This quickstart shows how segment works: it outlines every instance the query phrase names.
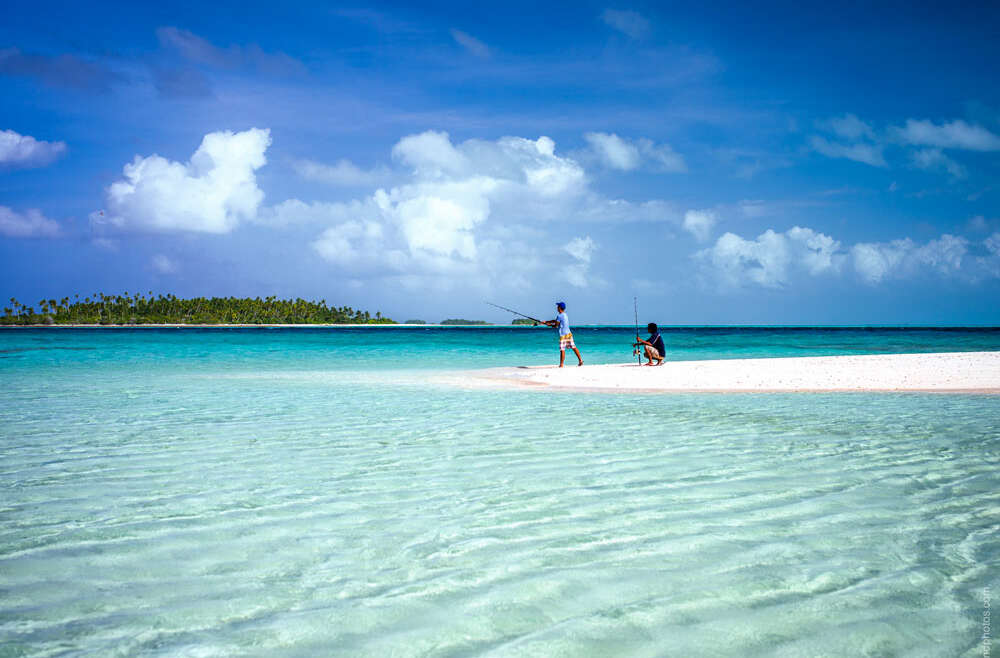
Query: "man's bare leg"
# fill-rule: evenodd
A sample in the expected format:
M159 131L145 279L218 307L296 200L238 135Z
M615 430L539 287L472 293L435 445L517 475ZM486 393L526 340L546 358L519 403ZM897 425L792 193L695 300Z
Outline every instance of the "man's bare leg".
M576 355L579 361L578 366L582 366L583 364L583 360L578 349L575 346L572 348Z
M654 348L646 344L645 349L645 353L648 360L647 365L654 365L653 362L654 358L657 362L656 366L664 363L664 358L659 355L658 351Z
M564 367L565 354L565 350L560 349L560 361L559 366L560 368Z

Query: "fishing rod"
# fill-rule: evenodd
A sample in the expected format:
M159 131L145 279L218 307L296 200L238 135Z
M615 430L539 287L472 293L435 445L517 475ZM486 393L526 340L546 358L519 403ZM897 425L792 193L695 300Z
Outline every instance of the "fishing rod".
M538 319L524 314L509 308L488 302L484 302L489 305L514 314L541 324L545 324L545 321L539 320Z
M637 338L638 340L639 329L638 331L637 298L638 297L634 297L634 306L635 328ZM637 343L633 352L637 357L637 362L641 367L642 357L639 350L639 344Z

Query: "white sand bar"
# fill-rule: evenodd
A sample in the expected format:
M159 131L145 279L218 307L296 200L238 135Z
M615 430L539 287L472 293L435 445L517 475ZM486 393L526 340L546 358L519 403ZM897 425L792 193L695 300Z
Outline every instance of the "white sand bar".
M682 392L908 391L973 392L1000 393L1000 352L942 353L717 360L668 362L661 366L640 366L636 364L567 366L561 369L554 366L498 368L471 375L482 384L491 383L564 390Z

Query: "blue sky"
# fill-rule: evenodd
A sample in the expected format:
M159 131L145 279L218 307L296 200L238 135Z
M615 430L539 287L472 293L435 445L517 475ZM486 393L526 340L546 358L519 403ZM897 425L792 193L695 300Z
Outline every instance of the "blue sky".
M396 319L462 317L509 321L483 299L544 315L562 298L575 322L630 322L634 295L645 319L667 324L1000 324L1000 54L996 32L1000 7L986 3L918 7L895 3L802 7L797 3L717 3L694 7L633 3L378 4L216 3L177 5L14 3L0 26L0 295L21 300L140 290L182 295L299 296L380 311Z

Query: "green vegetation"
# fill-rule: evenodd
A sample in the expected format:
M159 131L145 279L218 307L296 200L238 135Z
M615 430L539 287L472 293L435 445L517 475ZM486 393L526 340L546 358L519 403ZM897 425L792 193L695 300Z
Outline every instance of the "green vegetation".
M427 323L423 320L417 319L409 319L411 320L407 320L404 324L413 325L423 325Z
M538 323L528 319L522 318L517 318L512 321L512 325L523 326L538 326Z
M126 325L157 324L396 324L391 319L385 318L377 311L373 317L368 312L345 307L328 307L325 300L314 302L301 299L281 300L272 296L264 298L205 298L181 299L171 295L130 295L126 292L121 295L110 296L99 293L81 300L77 294L72 301L67 297L60 300L40 300L37 307L27 306L12 297L0 320L0 325L66 324Z
M489 323L484 321L478 320L454 319L446 319L439 324L444 325L488 325Z

